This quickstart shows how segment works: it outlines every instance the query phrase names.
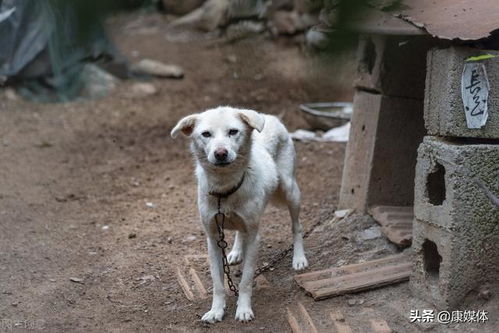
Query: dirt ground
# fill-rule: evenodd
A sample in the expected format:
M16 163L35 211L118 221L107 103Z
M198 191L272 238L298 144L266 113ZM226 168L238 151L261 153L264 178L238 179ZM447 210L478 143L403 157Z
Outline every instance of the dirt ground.
M110 95L98 100L57 104L37 104L19 100L0 99L0 270L0 331L40 329L49 332L288 332L286 306L299 299L312 311L323 327L332 331L326 309L341 308L355 332L367 332L367 316L381 315L398 332L419 331L407 322L408 314L397 314L397 303L412 300L407 283L368 292L314 303L292 280L291 258L287 257L264 276L272 287L255 291L253 305L256 319L247 325L234 321L235 299L228 296L228 311L223 323L204 325L199 319L210 307L210 300L190 301L184 297L175 274L185 255L205 254L206 246L196 207L196 187L191 156L185 139L172 140L168 132L180 117L209 107L228 104L253 108L263 112L281 115L290 131L306 125L297 111L301 102L351 100L351 65L325 65L290 38L276 41L261 37L232 44L214 44L199 35L169 33L160 15L134 15L115 18L111 23L112 36L118 46L130 59L151 58L183 66L187 75L181 80L151 80L160 93L144 98L130 97L131 80L122 82ZM303 193L302 220L306 230L318 222L322 223L305 242L312 270L376 257L399 251L383 239L359 241L358 233L375 224L370 218L355 216L334 225L330 223L338 198L345 143L298 143L298 180ZM270 206L263 221L260 263L268 261L292 242L288 213ZM434 331L494 332L498 322L497 316L484 325L447 327L433 326ZM472 298L469 304L497 312L497 304Z

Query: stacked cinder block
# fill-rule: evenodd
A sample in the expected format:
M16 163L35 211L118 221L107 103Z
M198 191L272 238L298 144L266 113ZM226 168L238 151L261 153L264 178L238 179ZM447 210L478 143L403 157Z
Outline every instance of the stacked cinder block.
M485 185L492 193L499 194L499 58L484 61L490 85L490 92L488 104L489 117L484 127L472 129L468 128L461 93L461 78L466 58L484 53L498 53L467 48L432 49L428 54L425 100L425 125L429 134L419 146L415 180L415 219L413 229L413 247L415 254L415 263L410 283L413 293L443 309L458 307L463 297L486 281L497 281L499 257L499 209L487 196L481 185Z

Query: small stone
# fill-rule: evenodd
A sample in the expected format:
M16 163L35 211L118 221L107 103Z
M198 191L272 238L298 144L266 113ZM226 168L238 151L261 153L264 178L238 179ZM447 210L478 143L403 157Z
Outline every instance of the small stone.
M167 240L167 242L168 244L172 244L173 242L173 238L172 237L168 237Z
M14 101L18 100L19 98L19 97L16 91L12 88L7 88L4 93L6 98L9 100Z
M479 298L486 300L489 300L491 298L492 294L489 289L484 289L479 292Z
M365 303L365 300L363 299L359 299L357 302L357 304L361 305Z
M70 277L70 281L73 282L82 284L85 282L83 282L84 280L80 278L74 277Z
M130 233L128 236L129 239L133 239L137 237L138 236L134 233Z
M140 83L136 83L131 86L131 93L127 95L127 97L134 98L142 98L150 96L157 94L158 91L156 87L152 84L151 83L139 82Z
M350 306L354 306L356 303L357 302L353 299L349 299L348 301L348 305Z
M171 64L165 64L161 62L155 60L147 59L143 59L136 63L131 65L130 68L131 71L137 74L149 75L166 78L183 78L184 74L183 69L179 66Z
M157 206L153 203L151 202L146 202L146 206L150 208L153 208Z
M103 225L102 228L102 230L108 230L109 228L109 226L107 225Z
M185 238L185 242L186 241L190 242L196 240L197 238L196 236L192 235L188 236Z
M237 61L237 56L233 54L228 55L226 58L228 61L228 62L232 63L236 63Z

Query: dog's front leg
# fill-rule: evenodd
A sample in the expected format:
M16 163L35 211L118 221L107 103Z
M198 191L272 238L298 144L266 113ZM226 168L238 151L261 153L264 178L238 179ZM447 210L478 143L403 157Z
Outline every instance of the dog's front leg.
M211 274L213 285L213 296L211 309L202 316L202 321L212 323L223 320L225 305L225 295L223 271L222 253L217 244L216 236L212 231L208 231L208 249L210 262Z
M252 320L254 316L251 305L251 301L254 275L255 271L258 252L259 238L258 230L251 230L244 234L243 248L244 246L243 272L240 284L239 285L239 297L237 302L237 306L235 318L238 320L246 322Z

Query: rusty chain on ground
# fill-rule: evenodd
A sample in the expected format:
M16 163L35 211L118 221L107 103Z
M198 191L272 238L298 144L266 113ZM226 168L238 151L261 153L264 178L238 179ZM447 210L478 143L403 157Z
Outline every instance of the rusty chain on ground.
M225 214L221 210L221 203L222 195L218 195L218 208L217 213L215 216L215 220L219 237L217 241L217 246L221 249L223 266L223 270L226 277L229 288L234 294L236 297L239 294L238 289L233 281L231 276L230 265L227 258L226 251L228 245L225 239L224 228L225 218ZM287 248L288 249L283 250L275 256L273 258L270 262L260 267L255 270L254 278L269 270L277 263L287 256L293 249L293 244ZM322 221L319 221L313 225L311 229L306 232L303 236L303 239L305 239L314 231L316 227L322 223Z

